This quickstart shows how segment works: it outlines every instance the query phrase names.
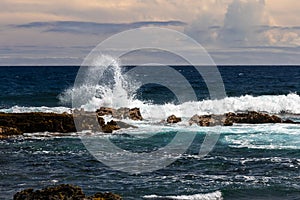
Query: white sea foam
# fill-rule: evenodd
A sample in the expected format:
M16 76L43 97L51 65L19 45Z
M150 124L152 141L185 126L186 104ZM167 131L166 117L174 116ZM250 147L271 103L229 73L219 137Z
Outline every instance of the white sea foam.
M0 109L0 112L11 113L21 113L38 112L55 113L65 113L63 112L71 113L71 108L63 107L64 106L56 107L49 107L45 106L37 107L32 107L16 106L12 106L14 107Z
M160 105L142 104L138 105L141 109L142 114L146 118L164 118L172 114L183 117L190 117L195 114L203 115L204 114L223 114L229 112L252 111L259 111L277 114L283 112L295 114L300 114L300 96L296 94L287 94L289 95L266 96L262 96L254 97L249 95L238 97L228 97L224 99L218 100L206 100L195 102L186 102L182 104L178 105L170 104Z
M141 113L145 119L164 119L168 116L174 114L184 118L188 118L195 114L223 114L229 112L255 111L259 111L277 114L283 113L300 114L300 96L297 94L287 94L289 95L263 96L254 97L249 95L238 97L229 97L219 100L206 100L195 102L188 102L178 105L170 103L162 105L152 104L133 99L125 101L119 101L117 106L112 102L108 102L107 98L101 99L94 97L91 98L89 102L81 107L88 111L94 111L102 106L115 107L115 108L122 107L138 107L141 109ZM31 112L52 112L56 113L71 112L71 109L67 107L48 107L44 106L40 107L30 107L15 106L8 108L0 109L0 112L14 113Z
M221 200L223 199L222 194L220 191L216 191L216 192L204 194L185 195L171 196L167 196L151 195L147 195L142 198L146 199L165 200Z
M123 107L139 107L144 118L149 119L163 119L172 114L179 116L188 118L195 114L223 114L227 112L250 111L262 111L270 113L283 113L300 114L300 96L294 93L286 95L268 95L253 97L255 96L248 95L237 97L229 97L218 100L205 100L194 102L185 102L179 105L169 103L162 105L153 104L136 99L135 92L140 86L139 83L134 82L130 78L123 74L119 62L108 56L102 56L95 60L95 66L85 69L83 79L85 80L84 84L80 84L68 89L61 94L59 98L62 103L71 103L73 97L80 108L83 108L88 111L93 111L102 106L112 107L116 108ZM101 83L94 84L92 80L94 80L99 78ZM106 69L101 66L105 66L110 62L110 66ZM98 78L97 74L104 74Z
M227 143L230 147L237 148L262 149L300 149L300 134L299 130L300 126L291 124L279 124L273 125L266 124L262 125L243 125L236 127L232 127L222 132L225 134L223 142Z

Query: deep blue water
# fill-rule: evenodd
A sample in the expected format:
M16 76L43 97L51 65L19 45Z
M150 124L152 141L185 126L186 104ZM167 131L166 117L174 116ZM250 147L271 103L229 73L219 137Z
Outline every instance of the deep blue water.
M213 151L203 159L197 155L205 135L208 129L198 127L168 126L155 129L150 128L145 133L145 128L130 135L126 130L117 135L111 136L111 140L120 147L135 152L152 150L161 147L171 140L182 127L187 130L187 134L196 133L196 138L185 154L169 166L154 172L139 174L130 174L114 170L95 159L85 147L78 136L53 137L46 133L28 135L24 137L0 140L0 199L11 199L13 194L22 189L29 188L37 188L64 183L69 183L81 186L88 195L100 191L112 191L120 194L126 199L141 199L146 195L168 196L191 195L221 191L223 199L300 199L300 125L268 125L236 125L232 127L222 127L221 135ZM9 108L13 106L38 107L42 106L53 107L61 106L58 96L67 89L72 87L79 67L0 67L0 107ZM281 95L295 94L292 96L285 96L281 106L285 107L285 100L293 99L295 110L288 110L293 114L298 114L298 95L300 91L300 67L288 66L224 66L219 68L228 96L236 98L245 95L257 97L268 95L273 99ZM155 103L174 102L174 95L164 87L157 85L148 85L138 90L137 97L141 99L151 100ZM191 83L197 94L199 101L209 97L203 81L193 68L184 66L174 68L185 76ZM153 133L157 134L145 140L134 136ZM274 108L271 102L265 102L266 107ZM252 104L249 100L245 105Z
M15 105L24 106L60 106L61 104L58 97L64 90L73 86L79 67L61 67L57 66L53 67L46 66L32 67L27 66L23 67L0 67L0 107L10 107ZM223 66L219 68L225 87L227 96L236 97L248 94L253 96L266 95L279 95L300 92L300 67L294 66ZM195 90L199 100L209 98L209 96L202 78L192 67L186 66L178 66L174 68L184 75L188 79ZM150 99L158 103L162 103L166 101L174 101L173 95L162 95L162 93L169 93L171 92L159 85L148 85L147 87L143 87L139 94L143 99Z

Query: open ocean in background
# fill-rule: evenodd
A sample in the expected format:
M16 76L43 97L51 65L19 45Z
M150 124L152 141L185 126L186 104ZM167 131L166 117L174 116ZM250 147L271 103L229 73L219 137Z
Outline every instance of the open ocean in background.
M156 125L146 120L158 112L157 121L161 118L160 111L166 116L174 114L186 120L196 114L236 112L241 111L263 111L300 122L300 67L294 66L222 66L218 67L224 82L227 98L215 101L209 100L209 94L203 81L192 66L175 66L174 69L181 73L191 84L197 95L198 101L179 105L174 94L164 87L154 84L144 86L137 90L135 97L147 105L139 106L146 122L139 122L137 130L128 130L124 129L111 136L111 140L119 146L133 151L152 150L164 145L165 141L169 141L181 130L197 134L196 138L185 154L175 162L166 168L149 173L133 175L113 170L95 159L83 145L78 133L64 137L43 133L26 134L22 137L0 140L0 200L12 199L13 194L22 189L30 188L39 189L47 186L65 183L74 184L82 187L85 193L90 194L100 191L109 191L120 194L125 199L256 199L300 199L300 125L288 124L236 125L230 127L221 127L221 135L213 151L204 158L197 156L206 132L210 127L187 126L185 122L174 125ZM73 86L79 67L55 66L25 66L14 67L0 67L0 112L71 112L70 91L74 91ZM181 85L166 74L166 79L179 86ZM144 141L144 136L156 134ZM222 108L217 107L224 104L229 106ZM124 67L125 72L131 67Z

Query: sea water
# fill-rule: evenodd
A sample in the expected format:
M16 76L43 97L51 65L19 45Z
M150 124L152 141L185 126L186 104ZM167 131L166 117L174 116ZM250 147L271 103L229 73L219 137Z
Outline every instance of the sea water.
M196 92L197 101L179 102L172 92L160 85L152 84L142 86L137 83L130 83L123 74L135 66L126 67L115 63L110 70L111 82L107 84L76 86L74 84L79 67L52 66L0 67L0 111L17 113L24 112L53 112L57 113L72 112L72 96L85 96L86 102L79 107L91 111L103 106L122 107L139 107L145 120L140 122L125 120L139 127L138 129L123 129L112 135L76 133L65 134L49 133L27 133L23 136L0 141L0 199L11 199L14 193L26 188L38 188L65 183L75 184L82 187L88 195L100 191L110 191L120 194L126 199L300 199L300 126L295 124L261 124L257 125L237 124L230 127L207 127L189 126L188 119L195 114L223 114L227 112L262 111L299 121L300 107L300 67L294 66L218 66L226 91L227 97L222 99L210 99L205 83L195 69L191 66L173 66L173 69L184 75ZM196 136L189 148L170 165L156 171L138 174L132 174L115 170L98 161L85 147L80 137L107 137L121 148L133 152L149 152L154 151L168 144L179 131ZM213 150L204 158L198 155L199 150L207 132L218 128L221 134ZM180 124L171 125L158 123L172 113L184 119ZM182 85L165 74L166 78L181 87ZM149 66L156 70L155 66Z

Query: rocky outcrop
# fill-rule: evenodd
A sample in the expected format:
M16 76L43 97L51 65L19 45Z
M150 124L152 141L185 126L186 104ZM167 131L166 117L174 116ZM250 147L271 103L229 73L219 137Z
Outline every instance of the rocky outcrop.
M255 124L274 123L283 123L283 120L279 117L275 115L269 115L269 114L252 111L245 113L227 113L226 115L226 119L234 123L240 123Z
M206 115L198 116L200 115L195 115L189 120L189 124L192 125L192 124L196 124L200 126L214 126L218 125L229 126L233 125L234 123L245 124L254 124L275 123L295 123L294 121L288 120L284 121L279 117L275 115L269 115L269 114L252 111L245 113L227 113L224 115Z
M100 132L111 133L116 130L123 128L137 128L134 126L132 126L123 122L116 121L112 121L105 123L104 119L93 112L86 112L82 111L76 111L72 114L64 113L60 114L52 113L43 113L39 112L27 113L0 113L0 139L6 138L11 136L20 135L24 133L45 132L50 132L67 133L80 131L85 130L89 130L95 132Z
M76 127L79 131L82 130L91 130L95 132L99 132L110 133L117 130L127 128L136 128L138 127L125 123L126 122L112 120L106 123L105 122L104 118L101 116L108 115L109 115L114 112L115 109L109 108L105 108L99 112L95 115L95 113L91 112L82 112L75 114L73 114L74 119L76 123Z
M110 115L114 118L119 119L126 119L139 120L143 120L143 118L140 112L140 109L138 108L131 108L133 109L127 108L121 108L117 109L105 107L102 107L96 111L97 115L100 116Z
M112 120L110 122L106 122L108 123L102 126L102 131L105 133L112 133L113 131L121 129L117 122Z
M22 133L18 128L10 127L0 126L0 139L6 138L11 136L14 135L22 135Z
M110 193L102 193L98 192L92 196L86 196L80 187L72 185L66 184L62 184L62 185L51 187L45 188L41 190L37 190L35 191L32 189L27 189L19 192L14 195L13 200L51 200L97 200L122 200L122 197L116 194Z
M46 131L51 132L58 132L62 133L75 132L76 130L72 114L62 113L64 114L47 113L43 113L35 112L33 113L0 113L0 126L8 127L10 128L5 130L13 129L17 129L19 134L23 133L44 132Z
M195 124L206 127L211 126L215 126L219 125L224 126L229 126L233 125L233 122L229 120L224 116L220 115L204 115L198 116L200 115L194 115L189 121L189 123L190 125Z
M167 118L167 123L173 124L176 123L180 122L183 120L179 117L174 116L176 115L172 115Z
M50 132L67 133L88 130L95 132L111 133L114 131L125 128L138 128L136 127L118 120L122 119L143 120L139 108L123 108L117 109L102 107L95 112L86 112L83 110L74 110L73 114L64 113L60 114L35 112L31 113L0 113L0 139L6 138L15 135L22 135L23 133L46 132ZM264 123L289 123L298 124L298 122L294 122L291 120L284 120L277 116L259 112L251 111L252 112L240 113L229 113L222 115L194 115L189 121L190 125L195 124L202 126L214 126L219 125L226 126L230 126L236 123L261 124ZM167 123L177 123L181 121L181 118L172 115L167 118ZM106 123L104 119L104 115L110 115L115 119Z

